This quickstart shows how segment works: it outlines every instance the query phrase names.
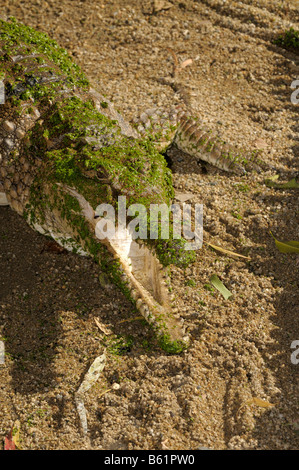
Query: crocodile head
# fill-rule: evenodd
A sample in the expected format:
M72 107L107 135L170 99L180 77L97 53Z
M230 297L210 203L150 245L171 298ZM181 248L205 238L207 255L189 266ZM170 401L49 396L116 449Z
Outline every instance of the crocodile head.
M67 249L94 257L137 306L146 319L154 325L163 345L172 353L183 349L185 334L179 319L172 314L171 301L165 282L163 268L156 255L155 248L144 240L136 241L129 230L116 224L114 236L105 237L99 227L96 209L103 204L108 204L118 215L118 198L125 195L128 207L138 203L147 209L153 204L169 204L173 196L171 174L163 157L154 146L150 138L142 137L117 113L107 99L92 89L85 77L66 52L45 35L12 20L8 22L0 20L0 72L4 79L7 100L0 108L1 125L0 130L0 178L7 202L21 215L25 216L29 224L41 233L51 236Z
M169 204L173 194L170 172L163 157L147 139L124 135L118 121L111 119L99 111L89 96L82 99L75 94L68 95L43 109L41 105L30 128L15 147L17 153L2 169L7 188L6 193L11 207L24 216L32 227L42 233L50 236L67 249L94 257L136 305L144 317L155 327L163 345L167 350L176 352L182 349L186 342L186 336L179 318L172 314L171 300L166 282L165 270L156 255L154 244L143 240L136 240L131 230L118 224L120 198L126 198L126 206L148 209L151 204ZM108 207L115 215L114 234L105 235L99 223L107 219L106 214L101 217L97 208Z
M168 287L168 281L165 269L157 257L154 247L143 240L135 238L136 233L130 227L130 222L126 225L119 224L120 202L125 196L118 196L116 205L113 185L107 179L104 183L101 178L88 170L84 171L73 182L60 180L49 175L46 179L45 173L47 169L43 167L33 183L30 192L28 203L25 210L25 214L30 224L37 230L52 237L60 244L68 249L84 255L92 256L111 277L136 306L145 319L153 325L164 348L171 352L179 352L187 344L187 337L180 318L172 312L172 300ZM95 202L98 195L97 207Z

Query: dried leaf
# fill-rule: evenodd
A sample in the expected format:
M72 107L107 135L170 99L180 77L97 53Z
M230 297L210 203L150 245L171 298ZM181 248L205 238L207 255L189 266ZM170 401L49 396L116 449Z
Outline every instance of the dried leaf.
M254 143L255 147L259 149L264 149L268 147L268 145L263 139L259 138L254 141Z
M210 279L210 283L222 294L225 299L226 300L230 298L233 294L228 290L216 274L213 274Z
M88 431L86 410L84 404L84 393L88 391L91 387L98 379L101 373L105 366L106 360L106 355L104 352L102 355L97 357L93 362L90 367L88 371L85 375L83 381L75 395L75 400L76 406L79 416L82 428L83 434L86 435Z
M112 334L112 331L109 329L102 323L96 318L94 318L94 320L97 326L105 335L109 335Z
M275 244L278 250L283 253L299 253L299 241L280 241L275 238L272 233L271 231L270 233L273 237L275 241Z
M142 316L138 316L134 317L127 319L122 320L118 322L118 324L128 322L132 322L138 320L144 320L144 317Z
M111 391L113 389L109 388L111 389L107 389L98 395L98 399L103 396L107 393Z
M276 175L272 176L266 179L265 181L271 182L275 182L279 179L279 175Z
M266 186L271 187L277 189L299 189L299 184L296 180L295 178L294 178L289 181L285 183L278 183L274 182L279 178L275 178L275 180L273 176L273 178L269 178L265 180L265 182Z
M175 199L183 203L193 198L194 198L194 194L190 193L175 193Z
M80 419L83 435L87 435L88 430L87 419L86 408L85 410L83 395L76 394L75 397L75 401L78 414Z
M187 59L180 64L180 68L182 69L192 64L193 62L193 60L191 59Z
M166 444L167 444L169 440L168 438L166 439L165 440L161 442L161 449L164 450L170 450L169 446L168 448Z
M171 48L167 47L166 50L168 50L168 52L172 55L174 62L173 66L173 70L172 75L175 76L178 71L179 67L178 61L177 57L175 53Z
M173 5L173 4L167 1L163 0L154 0L154 2L153 9L155 13L156 13L162 10L167 10L174 6Z
M270 408L276 405L257 397L253 397L245 402L245 404L249 405L253 405L251 404L264 408Z
M4 440L4 450L14 450L21 449L20 442L20 422L17 420L12 427L10 431Z
M294 177L293 179L292 179L286 183L285 183L278 187L281 187L279 188L294 189L299 189L299 184Z
M250 258L246 256L236 253L218 246L212 244L207 242L205 242L206 244L214 249L224 253L231 256L235 256L250 260Z
M222 282L218 277L216 274L212 275L210 279L210 283L221 293L226 300L232 296L233 294L226 288Z
M8 434L4 439L4 450L16 450L16 447L12 437L12 433L13 427L10 432Z
M85 375L83 381L80 386L77 392L78 393L84 393L90 389L91 387L98 379L105 366L106 360L106 355L104 352L102 355L97 357L93 362L90 367L88 371Z
M20 422L17 420L14 424L12 434L13 435L12 439L17 449L21 449L20 440Z

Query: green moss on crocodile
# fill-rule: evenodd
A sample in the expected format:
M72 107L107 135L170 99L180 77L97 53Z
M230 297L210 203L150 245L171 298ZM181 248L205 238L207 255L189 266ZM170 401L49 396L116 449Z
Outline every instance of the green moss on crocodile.
M127 197L127 205L137 203L142 204L148 209L152 203L169 202L173 196L172 181L171 174L162 155L156 151L152 143L146 140L132 140L120 134L118 126L94 109L91 102L82 102L78 97L72 97L55 104L42 125L36 124L31 134L32 145L27 148L28 157L40 158L44 155L49 159L55 173L52 177L54 181L60 181L76 188L94 208L104 202L109 202L117 209L117 198L112 196L107 190L107 186L96 179L86 178L83 170L88 169L103 174L112 182L116 177L124 194L134 188L134 194ZM184 248L184 240L173 240L149 241L155 247L159 258L163 265L171 264L186 265L194 260L194 252L187 252ZM92 134L88 126L93 126L103 134L113 136L113 144L95 150L94 145L83 141ZM61 147L51 151L47 151L47 142L57 139L62 136ZM151 170L145 177L141 172L147 161L151 161ZM160 193L146 195L154 186L159 187Z
M89 83L86 77L79 67L79 66L74 63L67 51L59 46L55 40L49 38L47 34L38 31L17 21L14 17L10 17L8 21L0 20L0 41L2 44L3 56L6 54L11 57L20 54L23 48L24 51L27 45L29 48L30 54L43 54L47 59L47 61L52 61L66 76L69 82L77 86L86 87ZM38 63L42 63L44 57L37 57L36 60Z
M55 103L47 113L42 125L36 124L31 133L31 145L28 149L28 157L47 158L55 165L57 179L69 184L73 184L82 179L83 170L92 170L106 177L112 184L116 180L122 191L128 194L128 204L141 203L147 206L155 202L169 202L173 194L171 182L171 174L163 157L148 140L140 139L131 139L121 134L117 123L105 117L94 108L93 103L89 101L85 102L76 97L71 97ZM60 140L53 150L47 150L50 141ZM159 186L159 192L153 194L151 188ZM147 166L150 161L150 169L144 174L143 169ZM96 206L104 201L98 200L91 200ZM101 136L105 136L105 142L101 142ZM92 132L96 128L97 136ZM100 181L97 186L99 190Z

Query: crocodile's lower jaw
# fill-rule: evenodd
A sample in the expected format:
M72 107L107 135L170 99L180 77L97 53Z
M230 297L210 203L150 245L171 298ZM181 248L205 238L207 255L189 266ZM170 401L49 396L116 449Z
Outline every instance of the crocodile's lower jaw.
M105 240L105 244L109 244L108 248L116 257L120 262L123 273L123 280L128 283L130 290L130 294L136 303L137 308L148 321L158 327L158 323L165 323L165 333L168 331L173 341L179 341L186 340L182 327L177 319L171 314L170 295L165 281L166 275L162 265L158 260L154 252L147 247L144 243L136 242L128 230L124 229L116 229L114 237ZM102 238L101 233L96 227L95 232L97 237Z
M166 273L154 252L150 250L146 244L139 240L140 244L136 242L126 227L116 227L114 236L105 238L99 228L98 220L95 216L95 212L87 200L73 188L66 185L57 184L67 193L76 198L79 203L82 215L85 217L87 225L93 229L95 237L100 240L120 263L120 267L122 280L127 286L130 292L130 297L136 304L137 308L147 321L153 325L157 334L162 340L167 349L171 351L177 352L188 343L188 338L183 327L181 319L172 314L171 301L167 286L164 280Z
M78 199L87 224L93 232L91 235L105 245L109 251L119 263L119 274L129 296L142 316L153 326L157 335L165 349L171 352L180 352L188 343L188 338L179 316L172 314L171 300L168 288L165 280L167 276L163 267L152 250L144 243L135 241L127 229L115 229L115 236L104 239L98 228L97 219L94 219L94 211L86 200L72 188L63 185L63 190ZM74 244L67 242L72 239L73 233L69 232L68 227L58 211L53 211L45 214L45 223L34 222L30 224L38 233L49 235L70 252L74 249ZM9 202L4 192L0 192L0 205L11 205L14 201ZM78 254L85 256L90 255L79 245L75 247Z

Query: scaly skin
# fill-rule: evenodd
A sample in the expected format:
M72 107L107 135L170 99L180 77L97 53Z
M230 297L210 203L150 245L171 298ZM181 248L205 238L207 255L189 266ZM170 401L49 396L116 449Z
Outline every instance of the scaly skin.
M193 117L189 112L184 103L173 109L168 114L158 109L150 109L141 114L140 118L135 120L136 129L144 136L151 134L156 146L163 153L170 145L174 144L181 150L187 154L197 157L199 160L204 161L222 170L239 175L244 175L247 171L254 170L259 171L258 165L254 162L255 156L254 152L246 153L237 149L223 141L209 130L199 119Z
M118 196L126 195L128 204L141 203L148 208L151 203L170 203L173 196L170 172L163 157L154 146L151 139L142 136L116 112L110 102L90 87L88 81L64 50L47 36L12 20L0 22L0 77L5 83L6 101L0 107L0 204L8 203L16 212L24 217L33 228L52 237L65 247L94 257L136 305L142 314L155 328L161 344L169 352L180 352L186 345L188 340L179 318L171 313L171 300L164 281L165 273L153 250L146 243L138 244L132 241L128 252L128 247L110 240L100 241L96 235L95 208L102 203L109 203L117 209ZM243 171L227 149L222 148L201 131L197 122L180 110L174 110L164 120L151 118L158 148L164 148L172 137L178 146L189 153L197 156L199 147L205 148L204 159L227 171ZM171 247L180 259L184 253L183 244L177 243ZM159 241L153 246L159 251ZM161 248L165 251L168 245L164 243Z

